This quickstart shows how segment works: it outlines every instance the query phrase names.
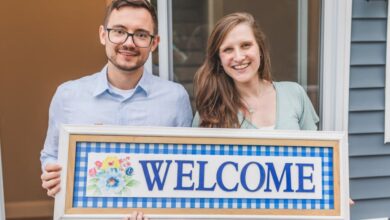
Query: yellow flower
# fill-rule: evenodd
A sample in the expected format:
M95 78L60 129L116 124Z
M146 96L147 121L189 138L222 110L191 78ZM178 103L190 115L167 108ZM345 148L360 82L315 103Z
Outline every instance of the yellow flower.
M115 156L111 156L113 157L106 157L103 162L102 169L113 168L120 168L120 166L119 159Z

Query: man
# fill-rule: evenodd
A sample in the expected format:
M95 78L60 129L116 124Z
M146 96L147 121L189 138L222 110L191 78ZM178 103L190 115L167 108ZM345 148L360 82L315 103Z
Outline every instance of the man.
M42 187L47 190L48 196L54 196L60 189L60 176L61 166L57 164L59 130L60 124L107 124L143 126L191 126L192 114L188 95L181 85L158 78L145 71L144 65L150 53L155 50L159 42L159 37L157 33L157 18L153 6L146 0L115 0L108 6L103 26L99 28L100 43L104 45L108 61L107 65L99 72L74 81L70 81L59 86L52 100L49 112L49 122L47 134L43 150L41 152L41 160L43 172L42 177Z

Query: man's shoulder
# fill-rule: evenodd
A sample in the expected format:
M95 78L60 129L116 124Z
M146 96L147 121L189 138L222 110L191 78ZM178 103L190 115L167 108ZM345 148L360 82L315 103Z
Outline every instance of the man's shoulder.
M80 78L67 81L61 84L58 88L61 89L74 89L78 88L83 89L87 88L86 86L90 85L91 86L96 86L96 82L98 79L99 73L100 72L84 76Z
M57 91L56 90L57 95L68 97L71 97L78 94L88 92L88 91L93 92L96 87L98 79L99 73L100 72L89 75L87 75L77 79L71 80L64 82L58 86Z

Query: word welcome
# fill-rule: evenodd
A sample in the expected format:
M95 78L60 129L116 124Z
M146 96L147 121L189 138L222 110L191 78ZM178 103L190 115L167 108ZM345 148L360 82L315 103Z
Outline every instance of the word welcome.
M134 191L134 194L145 197L153 197L157 196L162 197L171 197L175 195L182 197L200 198L204 197L211 198L305 198L318 199L322 198L322 167L321 158L295 157L256 156L220 155L163 155L163 160L161 155L140 154L136 156L138 159L135 166L135 171L137 178L142 184L142 189Z
M275 191L292 192L313 193L315 189L315 185L313 181L314 167L314 163L284 163L281 172L278 173L274 163L268 162L264 165L256 161L251 161L240 166L238 162L230 161L226 161L218 166L214 178L213 176L205 177L208 161L180 160L140 160L148 190L153 191L156 187L159 191L164 190L167 177L171 167L175 167L176 185L171 187L176 191L215 191L217 186L221 190L227 192L237 192L239 187L248 192L256 192L260 190L264 192L271 192ZM224 181L223 174L228 171L227 167L232 167L238 178L234 180L234 185L229 187ZM258 172L258 178L255 185L250 187L247 180L251 177L250 168L254 168L254 172ZM293 189L292 180L292 166L296 166L298 172L297 187ZM194 179L194 172L198 172L197 179ZM207 186L204 184L211 181L211 185ZM207 182L206 178L213 179ZM184 184L186 178L188 184ZM282 182L286 183L282 187ZM270 186L275 186L273 190ZM172 162L176 165L171 166ZM304 182L308 183L305 186Z

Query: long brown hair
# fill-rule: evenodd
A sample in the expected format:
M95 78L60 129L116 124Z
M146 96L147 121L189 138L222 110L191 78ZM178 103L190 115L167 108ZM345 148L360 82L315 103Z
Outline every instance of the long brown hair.
M195 97L196 107L200 117L200 127L231 128L237 128L241 126L237 116L239 109L247 109L245 105L241 100L240 96L235 86L233 79L225 73L220 60L219 53L219 49L227 34L236 26L243 23L247 23L251 28L259 48L261 57L260 62L260 66L258 71L259 79L263 80L272 81L271 76L271 65L269 51L265 41L265 35L259 27L251 14L243 12L229 14L225 16L217 22L208 40L206 55L205 61L195 74L194 83Z

